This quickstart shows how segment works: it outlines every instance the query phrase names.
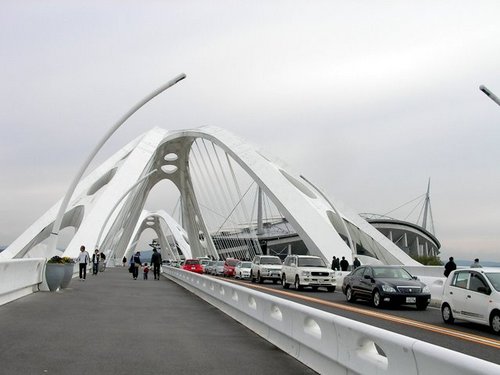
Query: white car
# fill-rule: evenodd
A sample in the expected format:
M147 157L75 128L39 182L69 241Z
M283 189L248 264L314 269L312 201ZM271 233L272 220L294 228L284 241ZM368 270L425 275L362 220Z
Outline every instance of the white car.
M257 282L261 283L266 280L272 280L274 284L281 280L281 272L282 264L281 260L278 256L262 255L256 255L253 260L252 263L251 273L250 277L252 282Z
M288 255L283 264L281 278L283 288L287 289L293 284L296 290L300 290L304 287L311 287L316 290L320 287L325 287L330 292L334 292L336 287L336 278L334 273L320 257L311 255Z
M235 278L240 279L245 279L250 278L250 277L252 262L248 261L239 261L235 267Z
M500 334L500 268L472 268L470 269L458 269L452 272L448 277L444 285L441 307L442 317L445 323L451 324L456 319L477 323L490 326L494 333Z

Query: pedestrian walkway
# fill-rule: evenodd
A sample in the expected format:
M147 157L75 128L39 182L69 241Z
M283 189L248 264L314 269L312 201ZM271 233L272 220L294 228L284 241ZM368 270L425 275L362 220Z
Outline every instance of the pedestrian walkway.
M87 274L87 280L83 282L73 278L69 288L59 292L38 292L0 307L0 371L1 375L20 374L26 375L111 374L243 374L314 374L316 373L207 303L164 277L159 281L153 279L145 280L133 280L126 267L109 268L95 276Z

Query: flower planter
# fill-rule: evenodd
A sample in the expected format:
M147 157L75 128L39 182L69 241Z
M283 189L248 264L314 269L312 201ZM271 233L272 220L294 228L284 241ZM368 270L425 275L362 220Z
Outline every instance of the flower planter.
M74 271L74 263L65 263L64 266L64 275L60 285L61 289L64 289L68 287L73 277Z
M55 291L62 286L61 285L65 272L65 265L56 263L46 263L45 277L48 287L50 291Z

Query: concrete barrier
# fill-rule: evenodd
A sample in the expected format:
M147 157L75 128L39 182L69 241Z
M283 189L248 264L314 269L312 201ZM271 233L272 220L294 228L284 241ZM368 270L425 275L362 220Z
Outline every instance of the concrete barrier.
M38 291L38 285L42 283L46 259L44 258L32 258L28 259L15 259L0 261L0 305L4 304L27 295L36 291Z
M388 331L264 293L219 279L170 267L163 267L163 274L170 279L207 301L295 358L321 374L364 374L411 375L415 374L466 375L500 374L500 366L489 362Z

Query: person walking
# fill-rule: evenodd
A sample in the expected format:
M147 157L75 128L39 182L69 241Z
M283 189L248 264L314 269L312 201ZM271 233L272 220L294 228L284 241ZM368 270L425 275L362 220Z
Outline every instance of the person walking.
M149 267L147 263L145 263L143 267L143 279L146 280L148 279Z
M342 260L340 262L340 267L342 271L347 271L349 266L349 262L346 260L344 256L342 256Z
M124 256L122 260L122 266L125 267L127 262L127 258Z
M138 276L139 271L139 267L141 266L140 252L138 250L135 255L132 258L132 262L134 266L133 269L133 279L136 280Z
M472 263L470 267L473 268L482 268L482 267L479 262L479 260L477 257L475 260L474 258L474 262L473 265Z
M160 279L160 266L162 262L161 254L158 252L156 248L154 248L150 263L151 264L153 265L153 269L154 277L155 281Z
M355 256L353 263L353 269L355 269L360 266L361 266L361 264L358 258L356 257Z
M332 263L332 270L336 271L340 270L340 267L339 258L338 258L335 256L333 256Z
M85 249L86 248L83 244L80 248L80 253L76 260L76 261L79 265L79 280L83 282L86 278L86 273L87 265L90 261L90 257L88 253Z
M93 269L92 267L93 272L92 273L93 275L97 275L99 270L99 262L100 258L99 251L98 249L95 249L95 251L93 255L92 256L92 263Z
M444 276L447 277L448 277L451 272L457 268L456 264L453 257L449 257L449 261L445 264L444 268L445 268L444 272Z

